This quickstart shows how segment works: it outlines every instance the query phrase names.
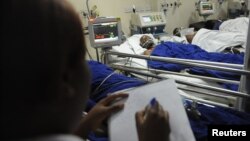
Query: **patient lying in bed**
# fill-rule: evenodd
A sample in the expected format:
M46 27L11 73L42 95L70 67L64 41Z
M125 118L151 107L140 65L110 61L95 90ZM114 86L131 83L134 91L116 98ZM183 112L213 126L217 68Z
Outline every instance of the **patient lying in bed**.
M227 51L228 52L233 51L230 53L238 53L243 52L245 47L246 47L246 35L240 32L236 32L222 31L216 30L200 29L200 30L191 35L186 35L186 37L189 42L190 43L196 45L209 52L223 52ZM239 49L242 48L241 50Z
M211 30L203 28L199 30L190 34L188 34L184 36L188 42L188 43L196 45L205 50L209 52L218 52L231 53L235 54L240 53L245 51L246 43L246 39L247 35L245 33L241 32L235 32L229 31L223 30L225 31L215 30ZM176 28L173 32L174 35L181 37L181 35L177 33L179 33L180 28Z
M230 53L237 54L241 53L245 51L246 43L246 36L243 36L243 34L238 32L232 32L222 31L203 29L201 29L197 32L195 32L191 34L185 35L185 37L188 43L199 46L202 50L203 49L208 52L217 52ZM142 54L146 55L150 55L155 45L152 38L146 35L143 35L140 39L140 44L143 48L148 49ZM177 27L174 31L174 35L179 35L175 32L177 32Z
M141 43L140 43L143 48L149 49L145 51L144 54L147 55L166 57L176 58L187 59L199 60L210 61L228 63L239 64L243 64L244 59L244 55L243 53L239 54L219 53L215 52L208 52L195 45L191 44L186 44L170 42L165 42L158 45L153 44L149 36L145 35L140 38ZM150 68L165 70L179 72L182 70L187 69L189 73L194 74L209 76L220 78L224 79L239 80L240 76L237 74L230 73L212 70L202 69L202 68L186 66L177 64L168 63L157 61L148 60L147 63ZM237 90L236 86L231 85L229 86L224 86L232 90Z

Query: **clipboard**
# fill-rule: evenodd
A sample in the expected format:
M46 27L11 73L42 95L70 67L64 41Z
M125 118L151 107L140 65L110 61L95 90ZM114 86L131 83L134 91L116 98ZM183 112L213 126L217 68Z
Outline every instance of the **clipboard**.
M109 128L109 135L110 141L138 141L138 137L136 128L135 115L136 112L144 109L148 104L152 98L156 98L157 101L161 104L163 108L169 112L169 120L171 132L170 135L170 141L195 141L193 133L191 129L190 124L183 105L181 96L179 95L175 81L172 79L169 79L149 84L132 89L123 92L130 94L126 100L119 102L124 102L125 106L123 110L115 114L110 117L108 122Z

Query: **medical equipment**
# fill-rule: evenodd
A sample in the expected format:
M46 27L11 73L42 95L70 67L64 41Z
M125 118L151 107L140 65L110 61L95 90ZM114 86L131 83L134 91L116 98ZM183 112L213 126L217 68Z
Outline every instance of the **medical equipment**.
M214 4L210 2L200 2L199 7L199 14L203 16L204 15L210 15L214 14L215 10Z
M228 3L228 17L230 18L234 18L243 16L247 17L249 13L249 11L247 7L248 5L248 0L229 0Z
M138 34L143 34L150 33L154 35L164 33L164 29L166 24L166 18L162 12L144 12L142 13L132 13L131 18L131 35Z
M202 1L200 0L196 6L197 6L197 11L198 11L200 16L203 16L206 21L206 19L207 17L214 14L215 12L215 7L214 3L206 1Z
M102 48L111 47L115 45L119 45L122 41L122 37L121 24L120 18L116 18L102 17L103 18L98 18L91 20L88 22L89 38L90 42L92 47L97 48Z

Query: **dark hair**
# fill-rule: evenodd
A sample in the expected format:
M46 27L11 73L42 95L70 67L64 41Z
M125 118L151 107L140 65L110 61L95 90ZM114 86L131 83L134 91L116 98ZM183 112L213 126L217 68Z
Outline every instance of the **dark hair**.
M180 30L181 32L181 28L177 27L179 28L175 28L173 31L173 35L180 37L181 37Z
M3 128L7 127L11 130L11 128L21 129L24 127L14 127L15 125L10 124L13 118L19 118L18 111L27 116L32 112L39 112L38 106L44 105L44 108L52 108L48 106L53 100L59 97L58 89L59 89L58 83L66 66L73 68L77 67L81 62L85 56L84 40L82 30L82 26L78 16L71 6L66 2L62 0L6 0L4 4L2 24L3 44L1 47L1 92L2 98L1 107L4 107L2 112L4 121L6 124L1 121L1 125ZM26 131L20 131L19 135ZM8 129L4 130L8 133Z
M218 20L209 20L205 22L204 27L204 28L213 30L215 25Z
M78 62L76 61L85 56L84 55L85 49L83 45L83 35L81 29L81 24L76 14L73 10L69 10L69 6L57 0L10 0L9 11L6 11L3 25L4 37L1 57L3 58L2 63L3 67L5 86L6 92L19 91L27 88L26 94L19 95L21 99L24 98L31 98L35 94L30 94L28 88L32 90L34 86L47 87L54 82L59 74L57 73L66 66L65 62L69 64L73 68ZM39 97L41 100L48 96L52 98L52 94L45 95L43 91ZM40 83L38 85L34 83Z

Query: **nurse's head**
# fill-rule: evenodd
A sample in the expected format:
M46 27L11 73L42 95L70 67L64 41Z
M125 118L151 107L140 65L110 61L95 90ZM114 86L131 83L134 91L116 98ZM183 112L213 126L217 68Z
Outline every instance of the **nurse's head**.
M2 11L3 16L2 25L3 41L1 47L1 79L2 83L1 92L1 112L2 116L1 123L1 127L5 130L1 138L5 140L10 140L34 137L42 135L69 133L78 125L89 91L90 83L88 68L85 61L85 44L82 30L82 26L78 15L66 0L6 0L4 3L5 7Z

